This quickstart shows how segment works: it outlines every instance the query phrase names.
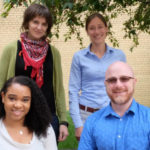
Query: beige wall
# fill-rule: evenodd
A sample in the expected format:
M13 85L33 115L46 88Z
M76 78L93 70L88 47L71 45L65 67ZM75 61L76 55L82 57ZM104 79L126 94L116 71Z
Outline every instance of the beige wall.
M150 51L149 53L150 47L150 36L143 33L140 37L140 44L137 48L136 47L132 53L129 50L131 44L130 40L125 40L121 37L123 37L122 24L122 20L127 17L123 16L119 16L121 17L119 18L113 22L114 26L114 31L116 32L115 36L119 39L120 44L119 48L123 50L126 54L128 63L132 66L136 76L138 80L134 97L136 98L136 100L145 105L146 105L150 106L150 60ZM61 35L59 39L54 39L52 40L52 44L59 49L60 53L61 53L62 61L64 84L66 93L67 105L68 107L68 84L70 68L72 57L74 53L80 49L80 46L77 40L76 40L74 36L72 39L65 43L64 40L63 33L67 30L64 24L61 28L61 32L60 33ZM11 41L12 41L19 38L21 22L22 22L22 15L24 8L19 8L15 9L15 7L10 13L8 17L6 18L0 18L0 51L2 50L5 45ZM84 29L81 29L82 36L84 37L84 46L86 46L89 44L89 40ZM2 1L0 1L0 14L2 11ZM112 45L108 40L107 42L111 47Z

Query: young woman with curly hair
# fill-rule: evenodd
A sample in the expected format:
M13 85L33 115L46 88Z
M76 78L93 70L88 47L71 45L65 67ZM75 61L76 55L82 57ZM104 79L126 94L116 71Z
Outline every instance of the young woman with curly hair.
M18 77L9 78L4 85L1 90L0 103L0 143L1 147L3 150L7 149L16 150L20 149L29 150L34 150L32 149L41 150L57 150L57 147L55 135L52 126L50 125L51 121L51 117L49 109L45 98L42 92L37 85L33 80L27 77L23 76L16 76Z

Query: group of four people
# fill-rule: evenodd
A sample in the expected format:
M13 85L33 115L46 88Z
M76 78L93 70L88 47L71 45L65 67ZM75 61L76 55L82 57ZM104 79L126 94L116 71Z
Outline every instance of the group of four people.
M22 32L19 40L11 43L2 51L0 62L0 87L1 91L0 112L0 141L3 146L3 150L8 149L14 150L23 148L27 150L35 149L44 150L55 150L57 147L55 136L58 141L64 141L68 135L68 124L66 116L66 110L65 97L62 78L61 60L58 50L47 42L47 37L51 31L52 23L52 17L47 7L37 4L33 4L25 10L22 26ZM137 123L139 126L137 135L145 135L150 131L147 125L144 129L140 123L144 123L148 116L142 117L143 113L136 114L135 111L141 111L140 107L134 100L132 103L132 96L134 88L135 80L133 72L129 66L125 64L126 60L124 53L120 50L108 46L105 41L108 31L107 23L101 14L95 13L88 17L86 21L86 31L92 43L86 48L75 53L71 66L69 86L69 101L70 113L75 126L75 135L79 141L83 129L81 140L78 148L82 150L103 149L127 149L135 149L128 144L134 145L131 140L136 141L141 147L144 143L146 149L148 142L148 138L146 135L143 143L139 139L134 132L136 131L133 125ZM88 116L95 111L98 111L88 119L83 130L84 123ZM131 120L132 114L138 115L136 122ZM118 119L122 120L123 117L128 119L123 120L119 127ZM143 108L145 116L149 112L148 109ZM130 128L131 136L125 139L129 134L127 128ZM136 108L130 110L131 102ZM124 115L129 113L129 119ZM120 137L120 143L116 136ZM137 141L132 137L136 136Z

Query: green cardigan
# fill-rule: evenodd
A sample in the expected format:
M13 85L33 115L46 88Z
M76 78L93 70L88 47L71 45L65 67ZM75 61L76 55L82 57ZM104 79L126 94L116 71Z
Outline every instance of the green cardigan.
M51 46L52 53L53 57L53 80L54 94L55 98L56 112L59 118L60 122L67 121L66 111L65 94L63 84L61 62L61 58L59 52L55 47ZM15 65L16 61L17 45L17 41L14 41L5 47L1 54L0 63L0 90L7 79L8 80L10 78L15 76Z

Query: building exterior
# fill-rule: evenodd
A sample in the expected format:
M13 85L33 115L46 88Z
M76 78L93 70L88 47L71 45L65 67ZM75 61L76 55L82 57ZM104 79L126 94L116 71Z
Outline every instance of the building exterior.
M128 16L121 16L117 18L119 19L114 20L113 24L114 26L113 30L116 32L115 36L118 40L120 44L119 48L123 50L126 54L128 63L132 66L138 81L137 84L134 96L136 100L142 104L149 106L150 106L150 66L150 35L145 34L141 34L139 39L140 45L131 52L129 50L132 44L130 40L127 40L123 39L122 22L122 18L126 18ZM75 37L72 37L72 39L66 42L64 42L64 38L63 34L67 31L66 25L62 25L60 31L60 38L58 39L52 39L52 40L51 44L55 46L60 51L62 59L63 74L65 90L66 91L67 107L68 105L68 86L70 67L73 54L80 49L80 47L79 43ZM25 7L20 7L16 8L13 8L10 12L9 17L5 18L0 17L0 52L1 52L5 45L14 40L18 39L20 34L20 28L22 21L22 17ZM89 45L89 40L87 35L84 29L81 29L81 35L83 36L83 40L84 44L85 47ZM0 2L0 15L2 11L2 0ZM108 41L107 43L111 46L113 45Z

